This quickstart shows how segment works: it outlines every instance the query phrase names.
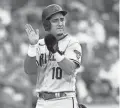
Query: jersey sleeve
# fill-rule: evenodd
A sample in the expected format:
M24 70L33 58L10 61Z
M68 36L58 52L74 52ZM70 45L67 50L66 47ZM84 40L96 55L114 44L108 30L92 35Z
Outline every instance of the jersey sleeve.
M81 45L77 42L73 42L75 43L70 44L66 50L65 55L65 57L71 60L78 65L76 66L79 67L80 67L81 63L82 52Z

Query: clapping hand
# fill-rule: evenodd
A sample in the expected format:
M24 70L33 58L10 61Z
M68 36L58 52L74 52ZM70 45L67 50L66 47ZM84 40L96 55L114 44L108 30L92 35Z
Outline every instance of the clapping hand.
M34 30L32 26L30 24L26 24L25 27L25 29L27 33L30 44L33 45L37 44L37 43L39 39L39 29Z

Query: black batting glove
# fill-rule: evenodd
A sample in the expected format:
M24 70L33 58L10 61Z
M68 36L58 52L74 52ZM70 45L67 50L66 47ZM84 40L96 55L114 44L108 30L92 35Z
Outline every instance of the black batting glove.
M58 42L56 38L54 38L56 37L51 34L49 34L45 36L45 43L47 47L47 48L50 52L55 53L57 52L59 48L58 47Z

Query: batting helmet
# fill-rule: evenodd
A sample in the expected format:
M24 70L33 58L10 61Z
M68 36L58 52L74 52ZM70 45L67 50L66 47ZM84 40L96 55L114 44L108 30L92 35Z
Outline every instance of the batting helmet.
M43 8L42 17L42 21L45 31L49 31L51 27L51 24L49 20L51 17L53 15L57 13L62 13L64 16L68 13L61 8L63 7L60 7L60 6L56 4L53 4L48 6L44 9Z

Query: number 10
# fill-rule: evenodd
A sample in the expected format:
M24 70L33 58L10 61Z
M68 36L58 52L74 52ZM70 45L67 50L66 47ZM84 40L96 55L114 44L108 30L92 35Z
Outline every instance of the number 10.
M59 67L55 67L51 68L53 69L52 79L56 79L54 78L58 79L61 79L62 77L62 69Z

